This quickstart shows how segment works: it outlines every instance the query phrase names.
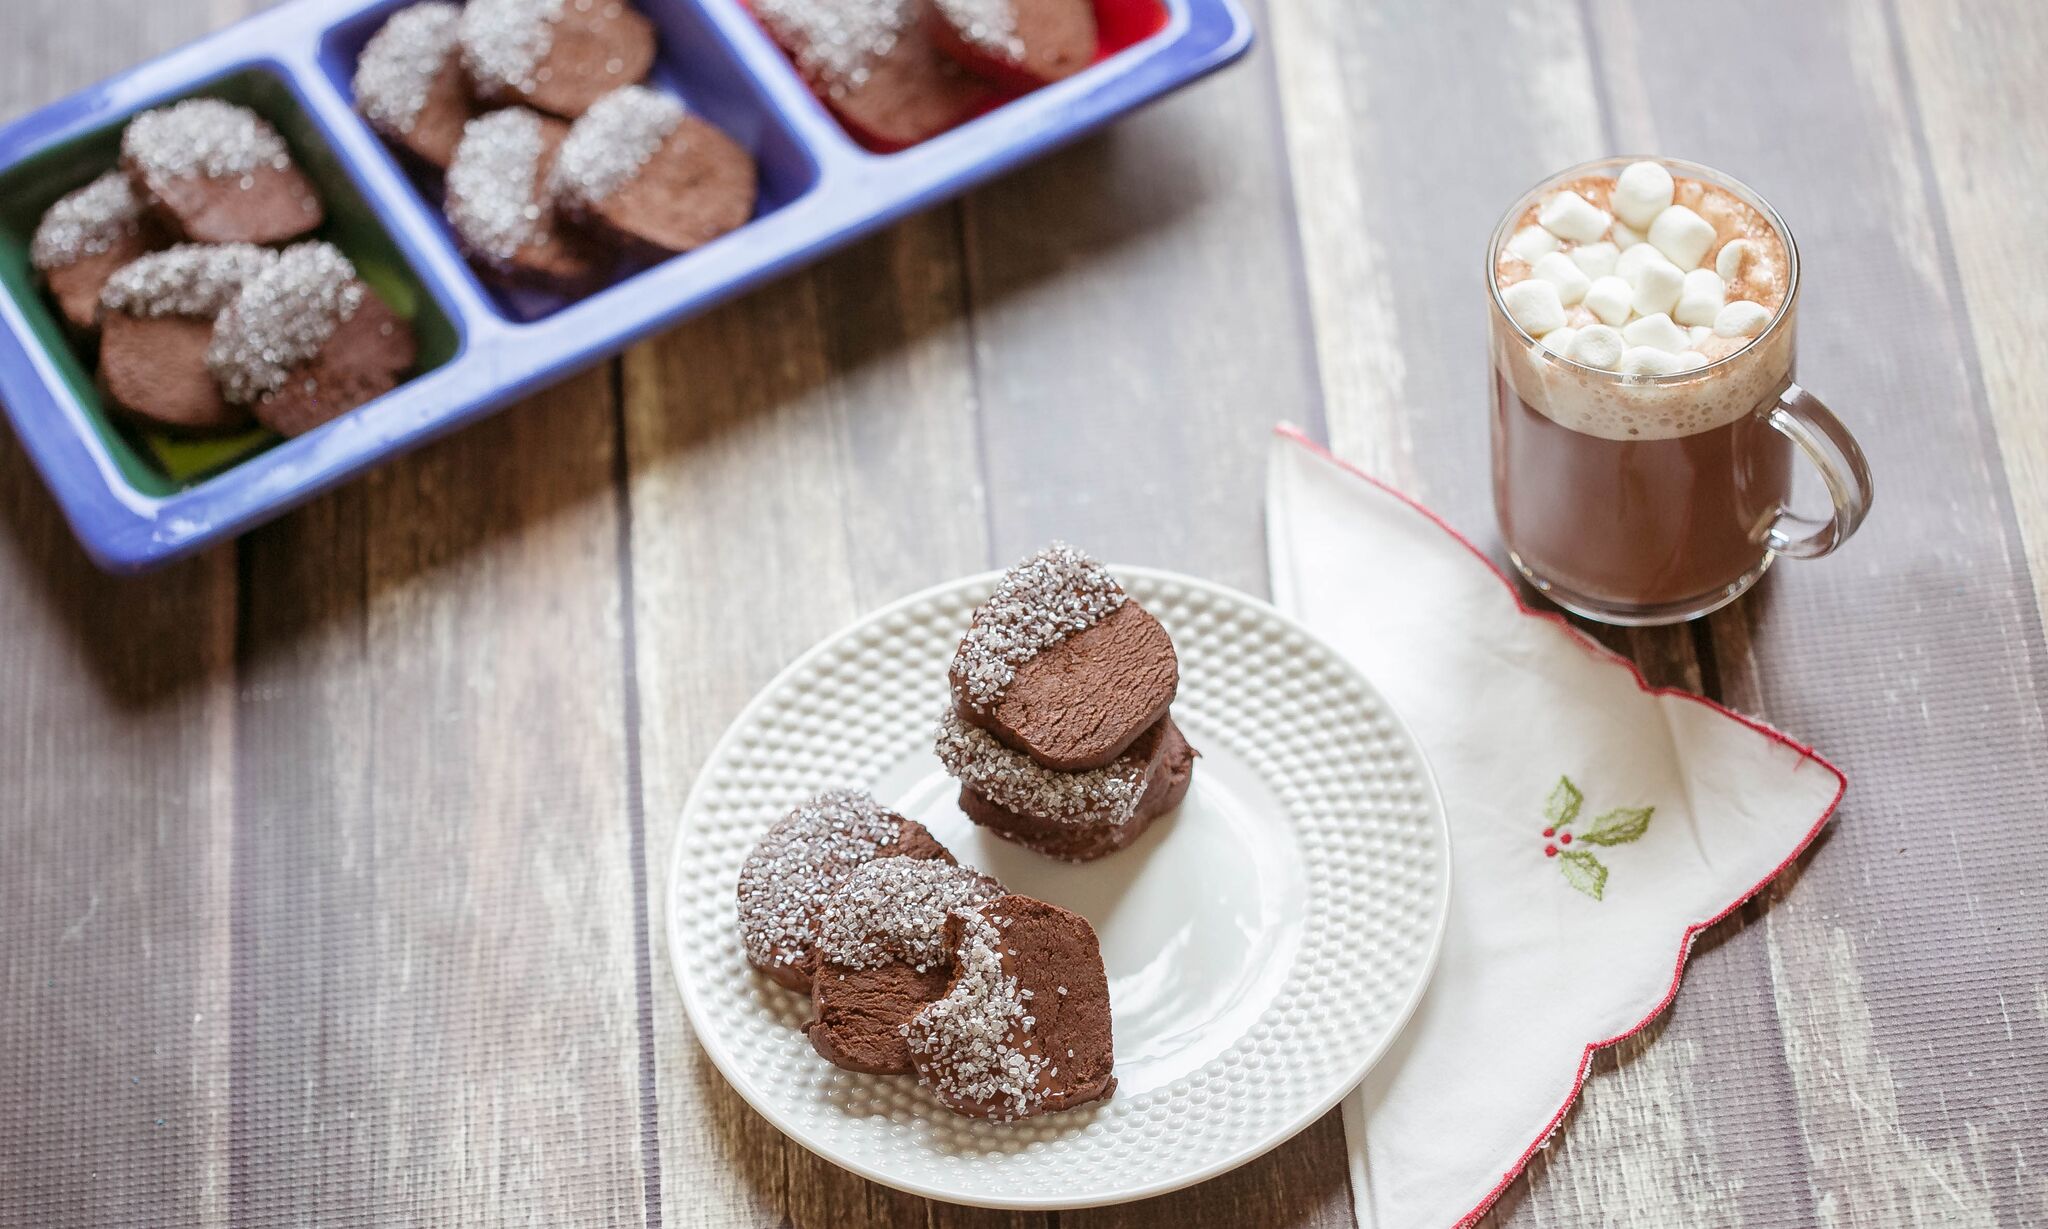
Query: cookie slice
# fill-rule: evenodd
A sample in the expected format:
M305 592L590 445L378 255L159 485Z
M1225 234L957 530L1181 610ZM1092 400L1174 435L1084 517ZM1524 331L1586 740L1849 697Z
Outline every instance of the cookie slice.
M223 394L207 362L217 317L240 293L246 283L276 263L276 253L253 245L182 245L135 260L110 277L101 293L99 381L112 407L138 423L180 435L208 435L247 429L251 420L246 408L231 403Z
M953 951L953 977L944 995L924 1008L909 1023L906 1039L918 1076L948 1108L965 1115L1001 1120L1033 1117L1108 1097L1114 1089L1114 1056L1108 985L1097 936L1088 922L1077 914L1031 898L1009 894L976 909L957 910L948 919L947 940Z
M477 112L462 65L458 33L461 11L457 4L428 0L397 11L372 37L361 52L352 86L357 108L371 127L391 143L429 165L445 171L467 123Z
M88 332L97 326L100 295L110 277L120 268L164 245L164 236L125 174L114 170L58 200L43 214L33 237L30 251L31 263L43 277L67 324Z
M652 23L622 0L469 0L463 11L459 29L462 62L475 96L489 104L519 102L570 120L583 114L600 98L614 89L644 80L655 58L656 40Z
M879 857L896 856L952 862L953 858L922 825L882 808L870 794L857 791L830 791L795 809L765 832L741 867L737 890L739 928L749 963L783 985L802 992L810 989L819 923L826 898L860 866Z
M121 164L157 217L177 237L194 243L281 243L306 234L323 224L324 212L315 188L293 161L285 141L269 123L247 108L203 96L135 116L123 133Z
M641 86L627 86L604 97L572 125L551 169L550 188L558 207L578 221L605 231L618 243L666 256L687 252L744 224L753 215L758 175L752 158L715 126L688 114L678 98Z
M447 173L445 203L447 217L474 262L512 283L576 296L592 287L612 265L611 254L559 216L546 189L553 161L568 130L566 124L523 108L506 108L470 120Z
M815 92L862 142L885 153L909 147L961 123L1000 101L999 93L938 50L922 17L925 0L756 0L754 8L768 30L797 64Z
M1070 76L1093 63L1100 42L1093 0L932 0L928 14L935 44L971 72L1009 88L1023 92Z
M1178 687L1178 662L1171 640L1156 619L1137 605L1102 565L1072 546L1055 542L1005 573L994 593L977 611L948 674L957 710L966 722L989 730L1049 768L1070 772L1107 766L1167 713Z
M1074 774L1048 769L949 712L942 718L936 753L949 772L964 784L959 804L970 819L1012 841L1063 861L1088 861L1130 846L1159 817L1175 809L1187 794L1197 754L1169 716L1161 719L1109 766Z
M393 388L417 357L412 328L396 317L356 275L355 267L340 251L325 243L305 243L290 248L250 281L217 319L206 361L228 402L253 408L257 420L282 435L297 436Z
M950 980L950 953L945 941L945 919L956 909L983 904L1004 894L1000 884L974 870L945 862L890 856L860 865L823 905L816 946L818 962L811 984L813 1013L803 1029L820 1055L848 1070L880 1074L907 1074L913 1070L905 1033L910 1019L945 991Z

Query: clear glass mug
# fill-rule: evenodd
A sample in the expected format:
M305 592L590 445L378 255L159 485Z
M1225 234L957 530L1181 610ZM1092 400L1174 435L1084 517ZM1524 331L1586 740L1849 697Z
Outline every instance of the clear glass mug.
M1761 577L1776 557L1813 558L1828 554L1854 534L1872 500L1869 468L1854 438L1828 408L1793 381L1799 264L1792 236L1774 210L1746 186L1709 168L1673 159L1618 157L1583 164L1552 175L1517 201L1497 227L1487 253L1493 383L1492 461L1496 513L1515 567L1551 601L1590 618L1623 626L1673 623L1703 616L1735 600ZM1782 259L1782 304L1768 325L1750 341L1708 339L1711 346L1743 348L1678 374L1638 375L1583 365L1548 349L1509 316L1498 270L1515 268L1508 244L1538 208L1568 182L1612 182L1629 163L1646 160L1746 205L1774 233ZM1817 522L1789 510L1794 455L1801 455L1820 472L1833 502L1833 516ZM1765 259L1779 258L1766 242L1760 244Z

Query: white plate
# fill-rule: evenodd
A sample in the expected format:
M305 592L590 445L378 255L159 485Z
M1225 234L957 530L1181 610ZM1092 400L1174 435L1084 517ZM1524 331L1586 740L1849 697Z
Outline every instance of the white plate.
M996 585L992 572L911 596L838 633L800 657L749 704L713 751L685 806L668 893L668 948L691 1022L712 1060L745 1099L786 1134L829 1160L883 1184L938 1199L996 1208L1059 1209L1116 1202L1178 1189L1238 1166L1283 1142L1326 1112L1379 1058L1419 999L1434 961L1449 902L1449 848L1442 803L1419 747L1371 685L1331 649L1268 605L1202 580L1125 566L1114 572L1173 635L1183 672L1173 715L1201 756L1187 800L1128 849L1082 866L1058 863L989 836L962 816L931 743L947 697L946 668L974 608ZM806 797L831 786L868 786L883 802L924 823L960 858L1017 891L1079 911L1099 932L1110 982L1118 1086L1111 1101L1017 1123L995 1124L949 1114L913 1078L849 1074L817 1056L799 1030L809 1002L748 969L736 932L735 885L740 864L761 831Z

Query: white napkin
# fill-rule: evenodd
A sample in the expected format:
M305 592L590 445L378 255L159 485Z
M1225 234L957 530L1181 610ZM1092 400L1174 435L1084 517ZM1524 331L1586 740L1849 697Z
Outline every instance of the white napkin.
M1452 852L1451 910L1439 964L1424 999L1399 1041L1344 1104L1358 1219L1368 1229L1461 1225L1477 1220L1556 1128L1579 1090L1592 1052L1640 1030L1672 1000L1694 935L1761 889L1817 835L1847 784L1841 773L1806 747L1692 694L1647 688L1633 667L1552 614L1531 612L1485 556L1426 510L1337 462L1297 432L1283 427L1271 447L1268 500L1269 553L1275 602L1352 659L1412 727L1435 771L1448 810Z

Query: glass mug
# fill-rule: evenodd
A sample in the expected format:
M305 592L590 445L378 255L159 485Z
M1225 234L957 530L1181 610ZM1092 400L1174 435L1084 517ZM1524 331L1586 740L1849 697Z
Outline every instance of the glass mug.
M1868 465L1852 436L1825 406L1793 381L1799 267L1791 234L1768 204L1739 182L1701 166L1672 159L1620 157L1586 163L1555 174L1519 199L1495 231L1488 252L1493 379L1492 464L1497 519L1512 561L1533 585L1558 605L1602 622L1626 625L1666 624L1697 618L1732 602L1759 579L1778 555L1813 559L1837 549L1860 525L1872 497ZM1509 244L1563 185L1581 180L1597 196L1634 161L1654 161L1680 180L1679 203L1698 202L1707 213L1767 226L1783 256L1761 241L1762 260L1782 260L1782 305L1754 339L1706 339L1708 349L1739 349L1677 374L1629 374L1574 362L1549 349L1512 320L1503 297L1500 270L1519 270ZM1795 452L1819 470L1833 502L1833 515L1823 522L1800 517L1788 509ZM1713 269L1719 240L1700 266Z

